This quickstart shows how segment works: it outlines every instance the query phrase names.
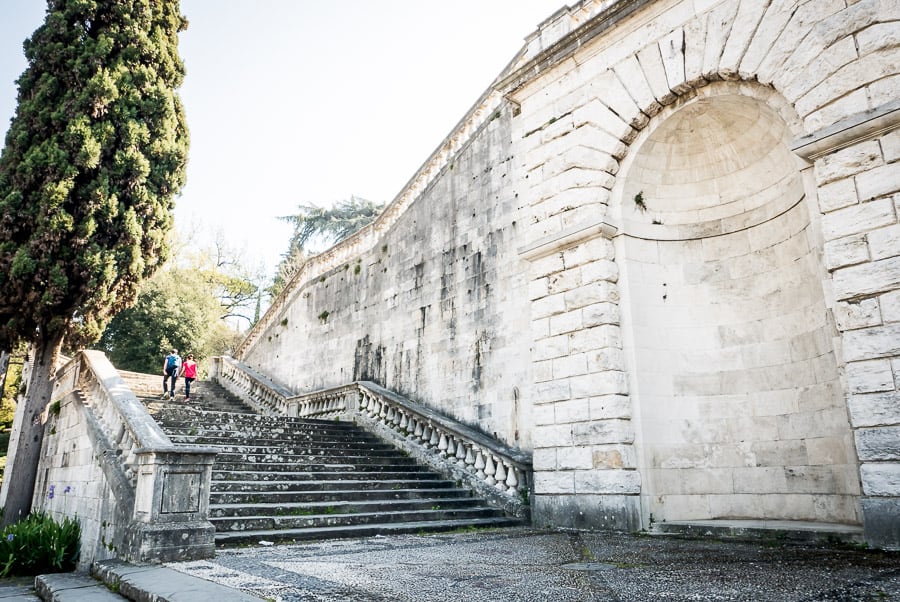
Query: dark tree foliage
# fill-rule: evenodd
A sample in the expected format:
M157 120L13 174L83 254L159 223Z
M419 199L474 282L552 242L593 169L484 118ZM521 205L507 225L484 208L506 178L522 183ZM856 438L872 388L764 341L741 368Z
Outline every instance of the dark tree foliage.
M181 85L185 71L177 52L177 36L188 24L180 14L178 0L48 0L46 20L24 44L28 67L18 81L18 106L0 156L0 348L22 339L35 341L34 369L26 403L26 426L49 400L49 375L64 336L71 348L96 339L111 316L133 302L141 282L159 267L167 255L166 234L172 224L174 197L184 185L189 136L181 103L174 90ZM19 445L14 468L28 502L7 501L3 523L28 510L36 467L37 453L26 453Z
M277 296L303 264L314 253L309 246L316 242L329 246L337 243L351 235L374 220L386 205L352 196L349 200L339 201L330 210L312 204L298 205L298 214L280 217L281 220L291 223L294 229L287 252L277 267L277 273L269 290L271 296Z

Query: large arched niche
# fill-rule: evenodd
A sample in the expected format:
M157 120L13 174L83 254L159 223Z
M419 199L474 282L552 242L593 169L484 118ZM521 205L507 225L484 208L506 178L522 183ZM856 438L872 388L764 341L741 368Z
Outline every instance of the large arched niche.
M645 519L672 521L714 519L771 519L858 523L858 471L823 293L823 274L800 163L788 147L794 137L784 116L791 111L770 88L724 83L710 86L656 116L634 144L621 169L610 210L620 228L615 242L621 277L624 340L629 363Z

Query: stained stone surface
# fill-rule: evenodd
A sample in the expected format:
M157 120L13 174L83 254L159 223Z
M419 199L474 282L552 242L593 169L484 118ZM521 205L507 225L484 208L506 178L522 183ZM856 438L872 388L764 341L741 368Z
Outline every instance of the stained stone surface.
M169 564L171 568L282 602L305 601L543 601L736 600L761 601L839 600L843 601L900 599L900 554L782 545L771 543L732 543L643 536L516 529L423 536L412 535L235 549L220 549L215 560Z

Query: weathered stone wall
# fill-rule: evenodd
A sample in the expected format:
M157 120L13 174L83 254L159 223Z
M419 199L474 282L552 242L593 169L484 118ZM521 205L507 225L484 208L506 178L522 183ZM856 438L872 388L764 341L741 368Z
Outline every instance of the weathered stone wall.
M299 392L346 384L354 380L369 380L442 411L512 445L530 448L531 425L527 402L519 396L530 384L528 305L522 260L515 251L519 235L517 187L509 135L509 110L496 111L450 161L417 200L385 231L371 250L298 284L293 302L280 309L242 360Z
M815 170L825 242L824 262L833 275L834 314L845 362L847 403L859 458L863 492L862 505L866 530L875 545L900 546L900 401L900 206L900 131L895 130L889 134L853 145L815 160Z
M51 412L48 417L42 449L41 470L38 475L32 506L33 511L45 512L61 522L66 517L78 519L82 532L82 548L79 566L86 569L93 561L117 557L113 534L124 525L117 525L117 502L89 437L85 420L77 402L69 397L61 401L58 414Z
M532 319L550 324L534 342L536 517L558 524L640 527L654 519L783 518L856 523L860 515L855 437L861 458L877 459L878 500L864 500L897 534L896 449L885 443L899 415L881 413L877 429L852 431L846 417L847 394L882 394L880 408L896 404L896 341L881 320L846 342L865 341L863 355L846 354L831 313L845 300L872 302L899 286L890 260L899 252L890 230L896 223L897 170L880 142L868 141L869 160L847 150L854 159L820 158L814 171L785 152L801 137L825 138L822 129L870 110L879 111L897 96L897 41L885 32L898 17L898 4L889 2L622 2L584 3L530 39L536 60L506 80L521 111L512 134L532 184L521 192L530 209L527 255L532 259ZM571 341L583 339L585 311L564 301L589 290L612 304L592 347L572 348ZM845 163L851 180L820 192L823 166L835 181ZM837 246L857 255L844 274L831 256ZM863 493L875 483L862 466Z
M891 0L587 0L557 13L528 38L518 57L375 226L312 264L245 342L241 358L300 392L366 377L534 452L535 484L534 514L537 524L640 529L652 522L725 518L788 519L863 525L870 544L900 548L900 262L900 137L900 47L896 34L900 4Z

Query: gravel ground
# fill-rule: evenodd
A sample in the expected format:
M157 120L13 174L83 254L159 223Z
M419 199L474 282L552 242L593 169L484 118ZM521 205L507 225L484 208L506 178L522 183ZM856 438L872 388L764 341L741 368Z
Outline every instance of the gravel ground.
M216 560L169 564L171 568L281 602L308 601L524 602L639 601L867 601L900 600L900 554L843 549L598 533L506 529L502 530L433 535L411 535L218 550Z

